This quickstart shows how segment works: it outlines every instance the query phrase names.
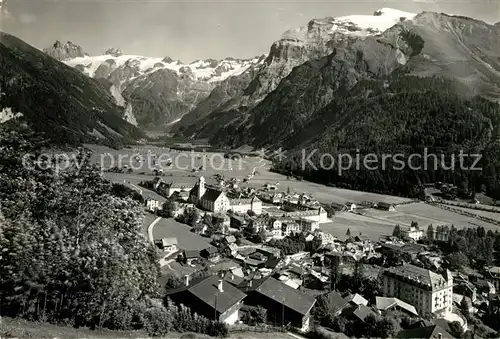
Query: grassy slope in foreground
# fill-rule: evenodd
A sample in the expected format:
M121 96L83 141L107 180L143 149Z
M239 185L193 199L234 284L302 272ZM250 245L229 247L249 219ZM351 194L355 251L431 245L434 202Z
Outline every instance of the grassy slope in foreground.
M26 338L47 339L59 338L70 339L93 338L98 339L133 338L148 338L147 334L141 331L113 331L104 329L94 330L90 330L86 328L81 328L77 329L69 326L58 326L45 323L31 322L25 320L2 317L0 320L0 338L18 338L22 339ZM240 333L229 336L230 338L237 339L292 339L293 337L285 333ZM213 338L206 335L194 333L172 333L160 338L167 339L206 339Z
M2 96L0 103L0 109L9 108L16 112L20 112L36 131L44 133L54 142L60 144L78 144L82 142L92 142L116 146L135 139L141 135L137 128L122 119L124 109L116 105L113 97L100 83L63 64L12 35L0 32L0 85Z

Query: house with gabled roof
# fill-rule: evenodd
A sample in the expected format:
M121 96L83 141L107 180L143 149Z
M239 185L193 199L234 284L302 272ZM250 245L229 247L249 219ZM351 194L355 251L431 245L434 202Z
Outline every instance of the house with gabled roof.
M198 260L200 257L200 252L197 250L184 250L183 255L183 259L187 264L192 265L194 261Z
M155 213L158 211L161 211L163 206L162 202L158 200L151 197L148 197L144 199L144 201L146 206L146 210L150 212Z
M369 307L365 305L361 304L359 305L352 305L347 307L343 310L342 314L349 319L357 320L357 321L361 322L365 322L366 318L370 316L376 317L376 313Z
M337 316L341 314L344 308L348 307L348 302L344 299L340 293L336 291L332 291L323 296L328 300L329 305L331 305L331 309L334 316Z
M163 251L173 252L177 251L178 247L178 242L177 238L173 237L168 237L170 238L163 238L155 241L156 244L159 248L165 250Z
M282 235L287 236L289 236L296 233L300 233L301 232L301 228L299 224L297 222L293 221L290 222L288 221L284 222L282 222Z
M247 226L248 222L247 218L246 220L243 216L233 215L230 218L230 227L237 229L242 229Z
M196 183L192 188L189 195L189 199L193 204L197 205L205 210L217 213L227 211L229 208L229 200L223 191L217 188L211 187L207 187L205 179L202 175Z
M361 295L356 293L357 294L349 294L349 295L345 297L345 301L350 304L354 306L355 305L357 306L362 305L367 306L368 304L368 300L367 300L362 296Z
M375 206L377 209L389 211L395 211L395 206L392 204L384 202L379 202L375 204Z
M237 287L243 283L245 279L243 277L236 275L232 272L228 271L229 272L226 272L223 279L227 282L236 287Z
M167 182L161 181L157 187L157 191L164 196L168 198L175 192L181 193L182 192L188 192L195 186L196 182L196 178L187 177L180 180L174 180Z
M266 279L251 289L247 290L248 297L245 299L248 304L257 306L258 304L267 310L268 320L278 325L290 325L306 332L310 326L310 313L316 301L315 298L304 293L285 284L271 277Z
M190 308L192 312L204 316L209 319L214 319L227 324L235 324L239 319L239 312L246 294L241 291L226 280L216 275L213 275L190 283L189 278L187 277L185 286L177 289L168 291L166 297L178 304L182 304Z
M331 202L330 205L330 207L334 209L335 211L340 212L345 212L349 210L349 208L346 203L342 204L342 203Z
M249 211L251 211L258 215L262 214L262 201L256 196L254 196L249 198L235 199L230 199L230 209L235 213L246 213Z
M203 249L200 253L201 256L207 259L212 262L216 262L220 260L220 255L217 248L210 246L210 247Z
M199 201L200 207L206 210L213 212L224 212L230 209L230 202L226 195L223 191L213 188L207 188L204 194Z
M228 245L236 242L236 239L234 235L230 235L226 236L222 239L222 243Z

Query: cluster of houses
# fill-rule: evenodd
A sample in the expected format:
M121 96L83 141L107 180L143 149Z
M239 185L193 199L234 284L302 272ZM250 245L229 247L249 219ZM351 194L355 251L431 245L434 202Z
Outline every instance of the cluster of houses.
M236 213L245 213L250 210L256 214L262 214L262 202L257 196L239 197L229 196L225 189L224 182L220 180L215 184L207 185L205 178L201 176L198 178L190 177L186 177L184 182L175 181L169 182L165 182L159 177L155 178L153 182L153 187L156 192L167 198L172 198L192 204L210 212L217 213L226 212L230 210Z
M228 184L219 181L208 184L203 176L180 182L167 183L156 177L153 188L162 196L182 201L188 206L195 206L210 213L214 222L234 231L241 231L251 227L256 232L264 231L266 241L303 232L306 242L319 241L321 250L313 254L302 252L286 256L275 248L264 245L244 245L229 233L213 237L213 246L200 251L180 249L175 238L160 239L157 246L170 253L179 252L178 260L192 266L205 260L214 265L227 259L234 265L207 277L191 279L189 275L184 277L184 286L168 291L168 297L191 308L196 313L230 324L238 323L244 313L259 305L265 308L270 322L280 326L289 325L304 331L311 326L311 311L317 299L309 290L315 290L328 297L337 314L363 323L369 315L381 315L397 310L415 318L435 319L430 322L425 320L415 329L401 331L396 337L453 338L446 321L465 297L471 306L471 312L477 312L481 304L486 302L491 307L499 308L500 268L494 266L480 276L467 276L441 269L442 256L415 242L430 235L416 225L401 230L403 241L393 237L382 238L374 243L361 234L342 241L318 229L321 223L329 221L326 209L307 195L278 192L276 185L267 184L262 190L244 189L235 190L233 180ZM348 267L358 262L368 263L380 268L379 276L382 280L382 294L370 303L363 295L329 291L331 268L336 265ZM350 211L356 213L363 207L394 211L395 206L383 202L359 207L356 203L331 204L335 211ZM447 241L449 226L442 225L434 229L433 239ZM192 229L199 234L206 232L206 225L199 224ZM147 208L153 210L161 208L158 203L148 202ZM279 209L263 207L263 202L279 205ZM387 262L388 258L397 261L387 268ZM467 323L463 318L462 324L466 329Z
M156 177L153 181L153 190L165 198L172 198L179 201L192 204L206 211L216 213L223 213L229 211L236 213L247 213L249 210L258 215L263 212L263 202L269 202L267 199L270 191L270 187L276 187L275 185L267 184L260 191L249 187L243 189L234 187L238 186L233 179L226 183L221 177L206 179L202 176L198 178L194 177L186 177L181 181L175 181L166 182L160 177ZM318 202L305 194L289 194L277 192L281 195L279 200L274 200L272 203L281 207L280 211L268 212L268 214L282 216L290 218L315 220L320 223L329 221L326 212ZM153 212L161 209L161 203L153 199L147 199L147 209Z
M153 180L153 188L156 192L164 197L174 199L182 203L175 214L180 215L186 207L197 207L212 214L214 218L218 218L224 226L241 230L249 225L257 232L263 229L266 233L266 239L279 239L297 233L305 233L317 235L324 244L334 241L332 236L319 231L319 223L330 222L326 211L318 202L303 194L286 195L279 208L263 211L263 201L258 197L262 194L268 192L270 185L265 185L264 189L257 192L253 189L239 190L237 194L226 186L223 181L212 182L208 184L203 176L198 178L187 177L181 182L175 181L165 182L159 176ZM157 199L146 199L146 210L156 212L162 208L162 204ZM272 218L269 222L262 223L262 219L257 217L264 213ZM199 225L195 228L195 232L202 234L206 231L206 226ZM230 211L230 216L226 214Z
M401 331L397 337L425 337L420 333L429 333L428 339L440 334L445 338L452 338L447 320L465 297L471 306L471 312L477 312L483 302L498 309L500 302L496 292L500 282L500 268L494 267L484 272L482 277L467 276L441 269L442 259L426 246L389 237L373 242L361 235L342 241L333 238L317 253L300 252L296 254L285 256L277 249L266 245L240 245L233 235L220 236L215 246L199 251L181 251L181 259L191 265L203 259L216 264L223 258L229 258L233 265L208 277L191 280L186 276L184 286L168 292L168 297L191 308L195 312L233 325L242 318L242 314L257 306L264 307L267 311L268 320L275 325L288 325L304 331L311 326L311 310L315 304L318 293L310 293L311 290L320 291L321 295L328 297L335 310L335 314L363 323L369 315L383 315L397 310L413 318L431 319L420 322L418 328ZM352 267L357 262L364 262L380 268L376 277L382 278L382 294L370 303L363 295L333 291L327 292L331 286L330 273L332 267L338 265L345 268ZM397 263L385 269L380 267L384 258L389 257L404 258L405 262ZM270 218L269 223L279 228L278 218ZM164 246L170 246L174 241L167 241ZM464 330L468 324L462 318Z
M168 297L191 308L196 313L231 324L237 323L242 317L242 313L247 312L258 305L266 309L269 322L279 326L286 325L305 331L311 327L311 311L316 302L317 294L311 294L310 290L327 291L330 284L330 270L335 260L340 260L341 267L372 257L380 257L378 250L380 246L359 238L344 242L335 242L331 247L336 249L313 255L303 252L287 256L282 255L279 250L265 246L238 246L233 236L228 236L221 239L219 248L213 250L224 256L230 256L238 264L217 274L191 281L189 276L185 276L185 284L180 288L168 291ZM403 312L414 318L443 318L452 313L454 300L453 287L457 284L451 272L447 270L442 274L410 264L403 264L380 270L383 281L382 295L372 304L361 295L348 293L342 294L336 291L319 293L329 299L336 315L340 315L363 323L369 315L384 314L396 310ZM435 330L452 339L447 330L445 324L423 322L422 328ZM183 257L188 261L201 256L207 257L210 253L194 254L184 251Z

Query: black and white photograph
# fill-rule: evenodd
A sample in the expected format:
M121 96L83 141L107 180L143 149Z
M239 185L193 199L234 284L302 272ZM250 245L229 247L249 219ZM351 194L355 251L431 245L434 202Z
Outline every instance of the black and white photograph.
M500 339L500 0L0 0L0 339L112 339L116 338L203 339L345 339L349 338Z

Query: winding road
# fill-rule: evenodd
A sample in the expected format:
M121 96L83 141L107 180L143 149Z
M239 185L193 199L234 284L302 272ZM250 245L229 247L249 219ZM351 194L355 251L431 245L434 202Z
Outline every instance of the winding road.
M153 231L154 226L163 218L159 217L157 217L148 227L148 235L150 242L154 244L154 240Z

